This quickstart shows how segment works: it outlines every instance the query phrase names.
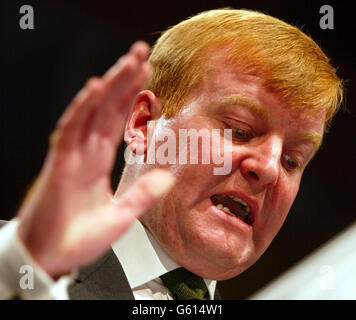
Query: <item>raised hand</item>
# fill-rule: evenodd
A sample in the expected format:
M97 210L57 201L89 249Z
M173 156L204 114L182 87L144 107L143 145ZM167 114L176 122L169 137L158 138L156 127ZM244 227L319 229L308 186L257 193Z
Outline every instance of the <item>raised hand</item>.
M150 73L150 66L146 60L149 48L145 42L136 42L127 54L120 58L117 63L106 72L102 78L91 78L73 100L59 121L50 141L50 148L39 176L27 195L19 212L19 236L38 264L54 278L69 272L73 269L92 262L108 249L111 243L123 233L134 219L143 213L166 191L173 185L174 177L166 171L154 170L144 175L122 196L113 200L110 180L110 176L118 146L121 141L127 115L135 97L142 88Z

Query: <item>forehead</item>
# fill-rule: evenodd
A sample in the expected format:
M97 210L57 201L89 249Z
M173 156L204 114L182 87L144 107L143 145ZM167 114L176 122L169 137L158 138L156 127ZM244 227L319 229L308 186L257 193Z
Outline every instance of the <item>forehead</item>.
M278 93L268 90L264 85L264 80L257 75L242 73L238 67L226 62L224 50L220 50L210 56L202 74L200 82L190 95L186 104L203 107L200 111L209 114L222 112L229 113L234 113L237 107L246 109L274 127L281 126L290 130L300 131L302 127L305 131L299 133L307 139L317 143L321 140L324 130L325 110L318 113L312 112L307 108L301 109L292 109L287 101L283 100Z

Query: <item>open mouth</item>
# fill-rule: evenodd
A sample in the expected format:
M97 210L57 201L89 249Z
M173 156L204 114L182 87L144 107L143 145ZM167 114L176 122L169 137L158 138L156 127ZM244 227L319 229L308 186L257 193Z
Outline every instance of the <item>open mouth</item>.
M217 194L210 197L211 200L214 205L219 209L232 216L236 217L240 219L249 225L253 225L253 216L250 207L247 203L240 199L234 196L230 195Z

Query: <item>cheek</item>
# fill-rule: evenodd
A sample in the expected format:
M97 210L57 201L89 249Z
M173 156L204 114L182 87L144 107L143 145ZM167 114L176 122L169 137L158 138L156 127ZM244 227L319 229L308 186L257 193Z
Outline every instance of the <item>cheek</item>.
M276 233L280 229L288 215L290 209L293 203L298 191L298 187L297 187L293 184L289 184L289 186L285 188L283 188L280 192L278 196L277 194L275 201L276 205L274 209L274 215L275 219L274 224L275 222Z
M277 184L274 189L272 202L274 203L275 209L280 212L280 219L285 219L295 199L299 189L300 181L300 175L290 176L286 174L282 174Z
M266 248L271 242L279 231L288 215L289 211L298 192L299 184L292 183L289 181L288 183L284 183L275 187L272 193L267 193L265 199L265 204L266 204L262 213L263 218L260 223L257 231L254 235L254 240L257 246L261 248Z

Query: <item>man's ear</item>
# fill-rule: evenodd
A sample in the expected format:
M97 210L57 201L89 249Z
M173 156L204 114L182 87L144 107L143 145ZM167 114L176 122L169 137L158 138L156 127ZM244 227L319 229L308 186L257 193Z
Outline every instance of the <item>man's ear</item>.
M147 133L148 121L154 120L159 118L161 114L161 105L160 100L152 91L148 90L144 90L137 95L135 102L129 114L126 125L124 139L126 143L130 148L133 153L138 154L143 154L147 152Z

